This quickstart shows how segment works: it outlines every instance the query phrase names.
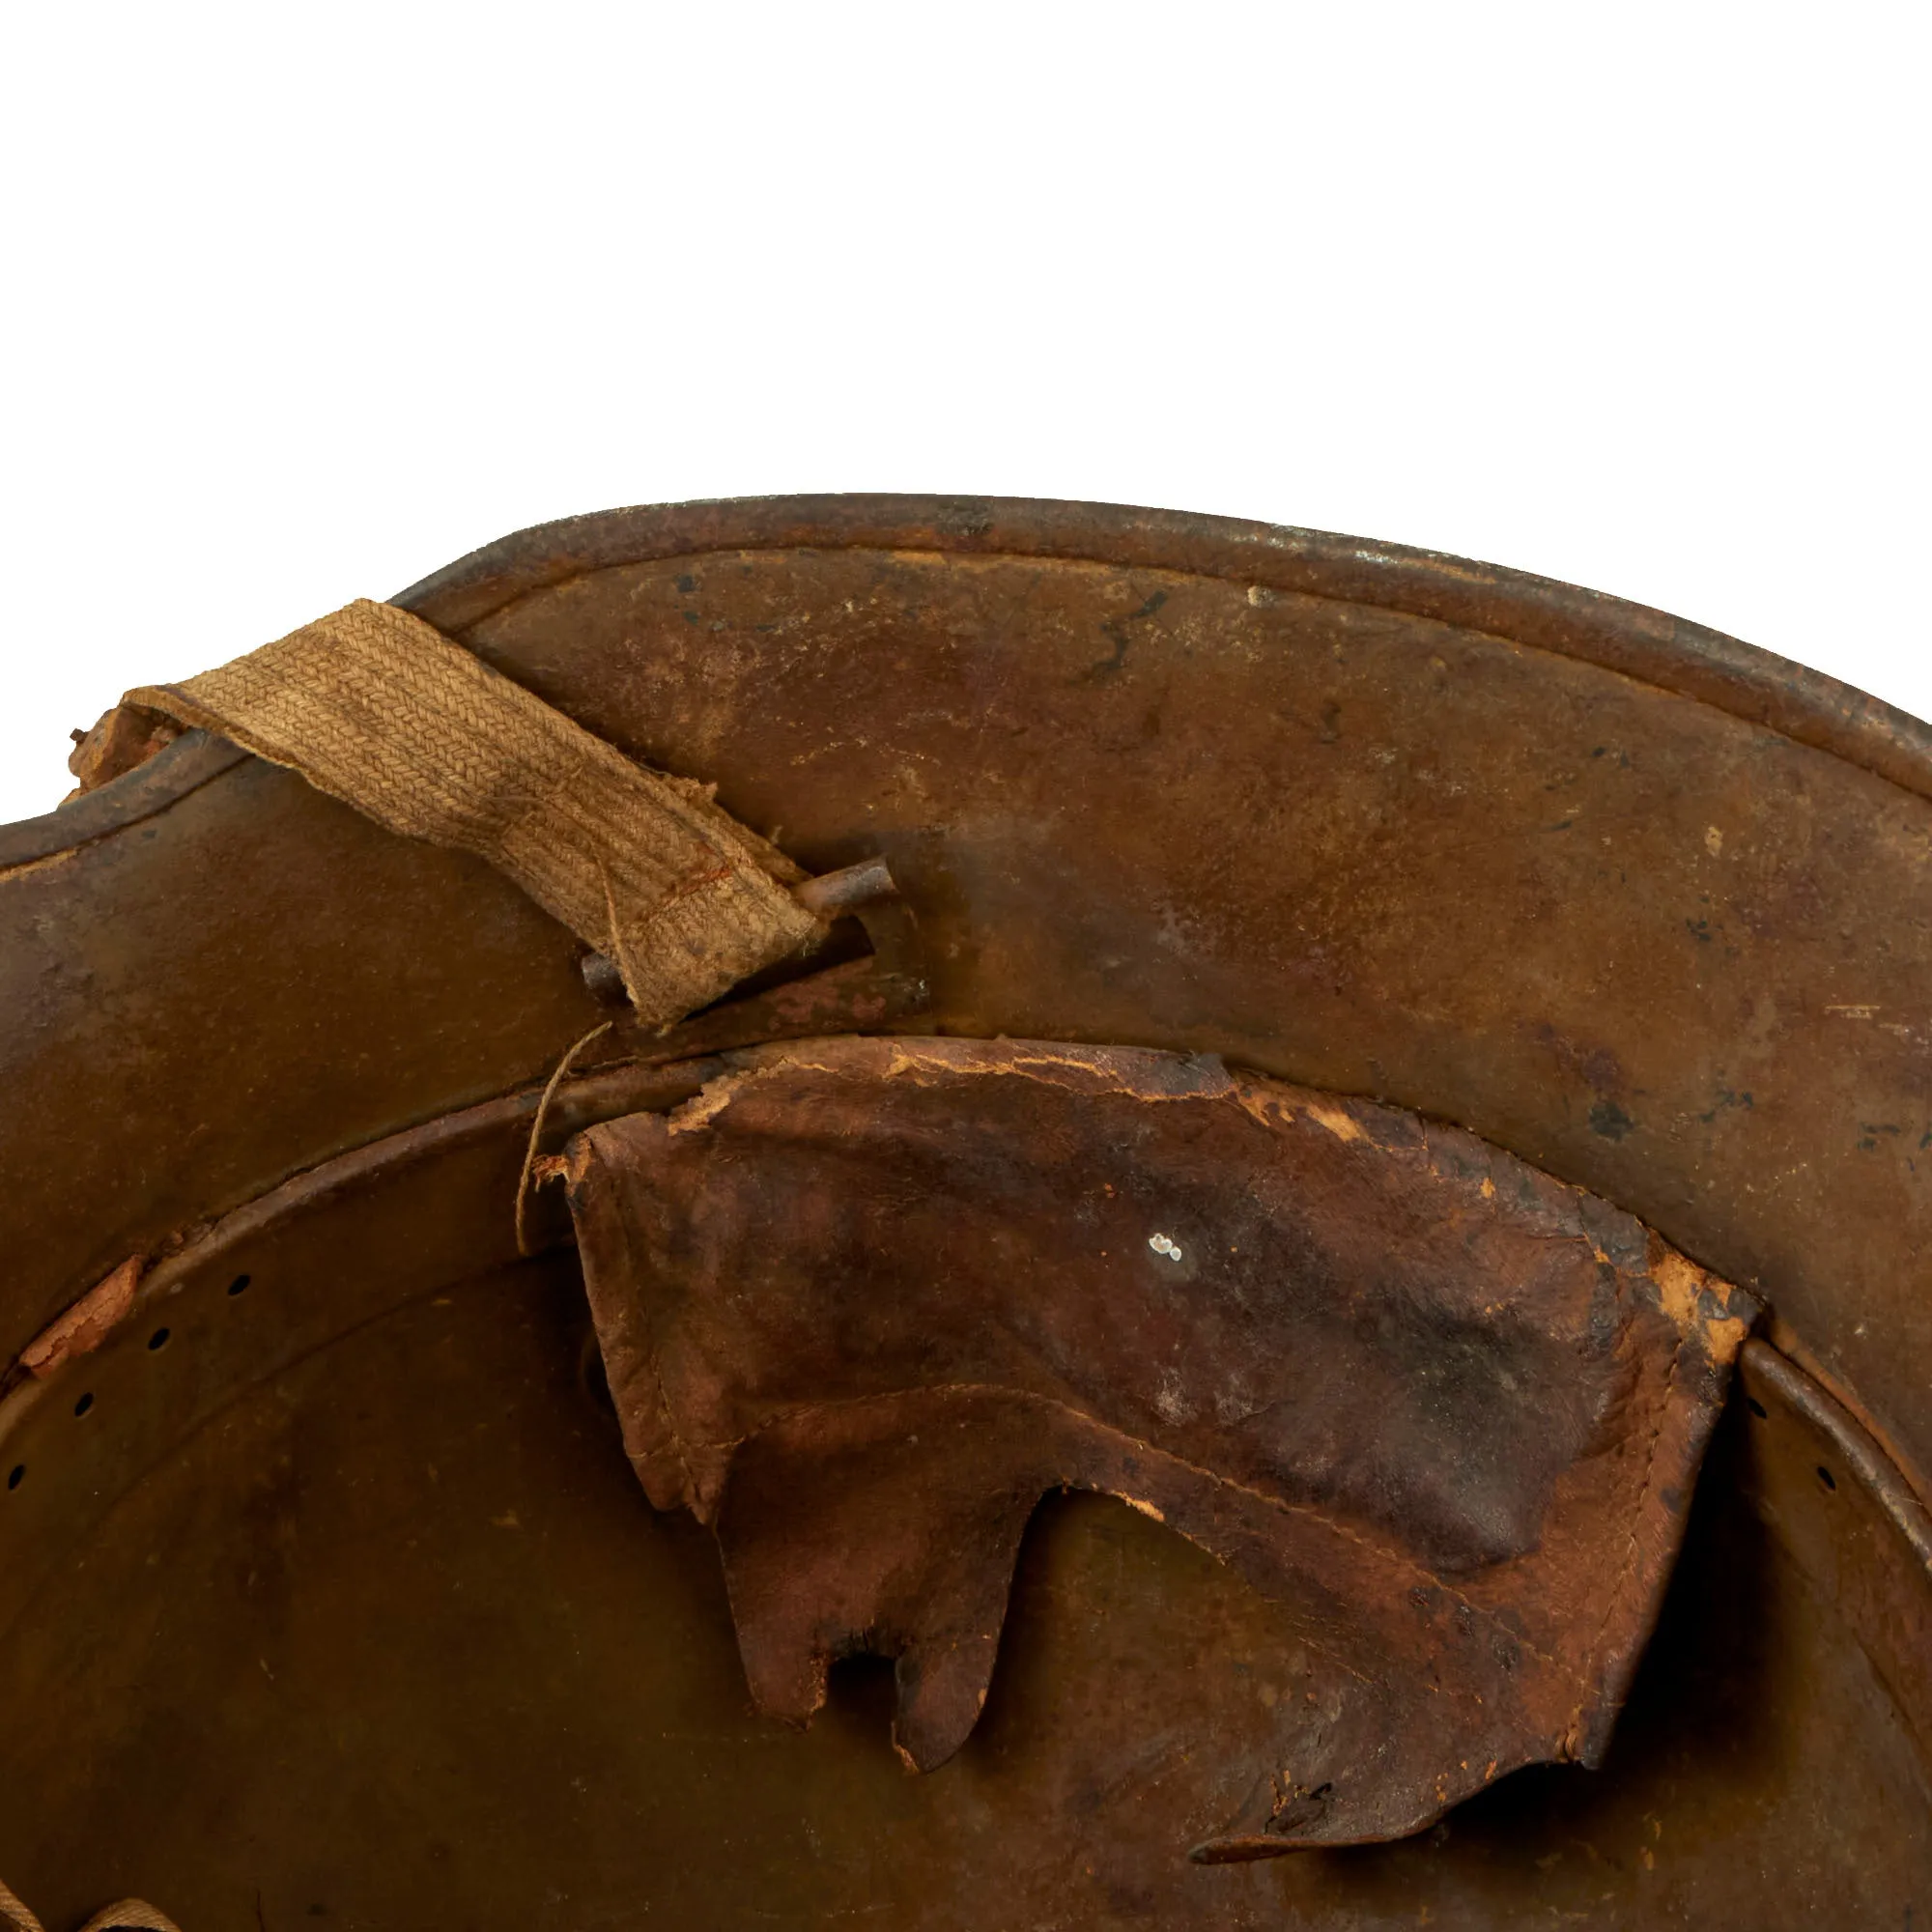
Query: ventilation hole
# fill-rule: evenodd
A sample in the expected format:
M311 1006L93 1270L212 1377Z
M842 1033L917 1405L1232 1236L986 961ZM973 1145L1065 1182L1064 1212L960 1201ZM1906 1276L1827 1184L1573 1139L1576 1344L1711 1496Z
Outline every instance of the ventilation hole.
M26 1474L25 1464L14 1465L9 1475L7 1485L10 1492L18 1489Z
M1828 1491L1835 1492L1837 1486L1833 1476L1826 1466L1821 1464L1817 1466L1817 1475Z
M164 1326L159 1328L151 1336L147 1346L151 1351L156 1351L164 1348L169 1342L171 1333L170 1329Z
M1764 1406L1753 1397L1747 1397L1747 1405L1752 1414L1761 1419L1767 1418L1768 1412Z
M86 1416L94 1405L95 1399L93 1393L89 1392L81 1395L74 1405L73 1413L76 1417Z
M230 1284L227 1290L228 1296L234 1297L242 1294L250 1286L251 1276L245 1272L237 1276Z

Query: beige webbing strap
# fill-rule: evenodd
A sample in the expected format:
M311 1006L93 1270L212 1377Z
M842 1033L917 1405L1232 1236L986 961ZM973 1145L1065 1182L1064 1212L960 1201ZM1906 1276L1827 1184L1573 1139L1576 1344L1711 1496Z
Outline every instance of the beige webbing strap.
M126 1900L98 1914L81 1928L81 1932L181 1932L174 1922L151 1906L136 1900ZM0 1926L7 1932L44 1932L42 1922L4 1884L0 1884Z
M168 1918L155 1908L137 1900L127 1900L106 1909L88 1921L80 1932L180 1932L180 1928Z
M639 1016L665 1024L715 1000L738 980L792 952L823 929L787 889L804 876L784 856L712 803L707 787L645 770L411 613L364 599L227 665L175 685L133 690L126 699L224 736L270 761L289 767L393 832L475 853L499 868L561 922L616 962Z

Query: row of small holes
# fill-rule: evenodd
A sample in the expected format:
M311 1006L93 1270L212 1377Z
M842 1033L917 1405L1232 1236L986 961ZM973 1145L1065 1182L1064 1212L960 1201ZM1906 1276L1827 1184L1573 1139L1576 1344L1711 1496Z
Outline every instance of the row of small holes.
M1815 1466L1818 1478L1828 1492L1835 1492L1837 1486L1832 1471L1823 1463ZM1747 1396L1747 1405L1753 1415L1765 1420L1769 1414L1766 1408L1756 1398Z
M156 1330L149 1339L147 1346L151 1353L164 1350L171 1338L171 1329L164 1325ZM90 1391L82 1394L74 1404L73 1413L76 1418L85 1417L95 1406L95 1395ZM7 1488L11 1492L20 1487L27 1473L25 1463L14 1465L8 1475ZM250 1285L251 1277L244 1272L232 1280L227 1290L229 1297L240 1296Z

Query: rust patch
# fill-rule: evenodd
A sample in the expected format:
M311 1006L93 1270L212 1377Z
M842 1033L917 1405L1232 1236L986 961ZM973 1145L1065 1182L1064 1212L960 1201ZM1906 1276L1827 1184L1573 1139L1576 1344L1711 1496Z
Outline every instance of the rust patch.
M1405 1835L1505 1771L1537 1760L1599 1761L1680 1540L1693 1476L1754 1303L1669 1250L1631 1216L1466 1134L1390 1108L1230 1074L1216 1060L1134 1049L903 1037L822 1040L752 1052L671 1120L639 1114L590 1129L571 1144L567 1175L589 1294L631 1461L658 1508L688 1507L718 1535L748 1679L761 1710L802 1723L823 1703L830 1662L863 1649L897 1660L896 1747L921 1771L942 1765L973 1732L991 1681L1018 1544L1039 1497L1061 1488L1107 1492L1212 1553L1268 1600L1283 1644L1321 1658L1334 1714L1315 1734L1290 1727L1234 1780L1251 1796L1196 1855L1213 1861ZM1146 1669L1179 1701L1194 1694L1187 1657L1150 1655Z
M124 703L106 711L90 730L74 733L74 749L69 756L69 767L78 782L71 797L80 797L139 767L182 734L186 727L160 712L139 704Z
M47 1379L69 1361L93 1351L103 1342L129 1311L147 1264L143 1256L130 1257L72 1305L21 1352L21 1365L38 1379Z

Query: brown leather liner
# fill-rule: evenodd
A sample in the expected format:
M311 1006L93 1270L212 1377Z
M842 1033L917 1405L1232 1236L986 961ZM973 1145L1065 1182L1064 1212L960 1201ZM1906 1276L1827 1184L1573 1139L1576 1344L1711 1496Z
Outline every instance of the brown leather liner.
M1041 1494L1066 1488L1113 1493L1218 1556L1273 1605L1283 1636L1321 1659L1307 1695L1333 1700L1322 1748L1251 1766L1252 1802L1201 1855L1219 1859L1401 1836L1521 1763L1600 1757L1679 1543L1696 1467L1756 1303L1669 1250L1630 1216L1463 1133L1387 1108L1228 1073L1217 1062L1151 1051L1033 1043L845 1038L757 1051L669 1118L640 1114L588 1129L565 1153L586 1281L633 1464L659 1508L687 1507L718 1531L753 1696L770 1714L804 1722L824 1703L828 1665L857 1649L897 1658L899 1750L923 1770L954 1754L984 1706L1019 1541Z

